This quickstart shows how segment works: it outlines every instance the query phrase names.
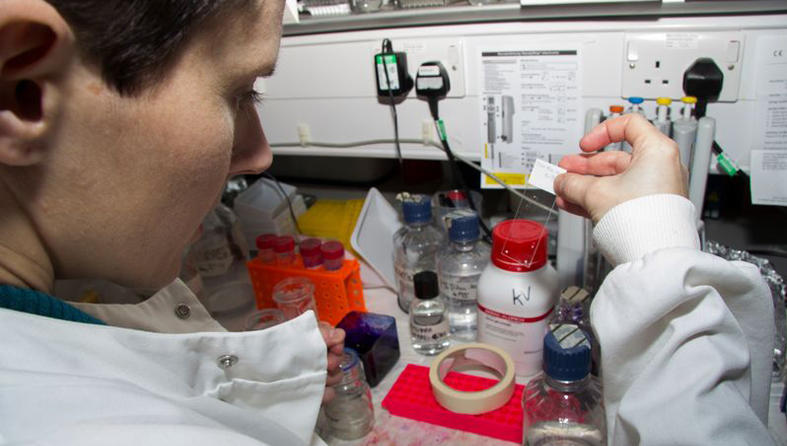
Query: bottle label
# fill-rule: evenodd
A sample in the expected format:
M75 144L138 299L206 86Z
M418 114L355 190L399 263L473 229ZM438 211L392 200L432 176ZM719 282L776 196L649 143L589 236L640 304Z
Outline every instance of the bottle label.
M411 316L410 325L410 329L413 340L422 343L433 343L440 342L447 338L449 333L449 325L447 317L441 317L440 321L435 324L426 325L418 324Z
M478 292L478 280L450 280L450 276L446 279L441 278L439 285L440 291L449 299L459 301L476 301Z
M533 317L521 317L499 312L478 304L478 341L498 346L510 354L516 365L516 374L520 376L526 376L534 374L541 370L542 361L543 341L547 328L548 318L552 312L552 307L546 313Z
M226 273L230 267L233 261L233 256L226 237L222 236L209 236L198 242L192 248L193 255L196 270L204 277L213 277L222 275Z

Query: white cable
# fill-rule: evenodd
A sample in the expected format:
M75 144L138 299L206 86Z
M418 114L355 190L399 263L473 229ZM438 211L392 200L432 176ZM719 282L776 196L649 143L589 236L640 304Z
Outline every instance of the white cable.
M511 193L549 213L557 214L557 211L523 194L507 184L501 179L491 172L453 151L454 157L487 176ZM359 147L363 146L396 143L391 139L375 139L369 140L344 143L336 143L318 142L310 141L305 144L299 142L287 143L270 143L270 147L307 147L346 148ZM441 144L434 141L426 141L419 139L399 139L400 143L419 144L427 143L431 146L445 152Z

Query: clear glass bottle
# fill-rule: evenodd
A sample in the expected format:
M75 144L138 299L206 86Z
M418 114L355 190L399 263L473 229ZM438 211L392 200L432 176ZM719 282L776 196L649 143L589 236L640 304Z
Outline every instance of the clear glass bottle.
M325 242L321 246L321 251L324 261L323 266L326 271L335 271L340 269L343 267L345 258L345 252L344 247L341 242L333 240Z
M315 269L320 267L323 263L323 257L320 249L322 244L321 240L314 238L309 238L300 242L299 249L304 267L308 269Z
M432 224L432 212L429 197L422 195L412 195L403 200L402 205L405 226L395 233L393 238L394 248L394 265L398 290L398 303L400 308L407 313L414 295L413 282L413 277L417 272L427 270L433 271L437 268L435 263L437 251L444 241L444 234Z
M294 237L287 235L276 237L273 243L273 249L275 256L275 261L277 264L288 265L293 264L296 258L294 249L295 249Z
M259 235L255 240L255 242L258 252L258 256L263 263L273 263L275 260L275 256L273 248L274 242L277 236L274 234L267 233Z
M374 412L370 389L364 378L364 373L358 355L353 349L345 348L343 357L340 362L339 367L343 374L342 380L332 387L335 391L335 397L323 407L323 413L325 417L325 425L328 435L343 440L353 440L362 438L372 430L374 423Z
M530 381L523 393L523 407L524 417L523 444L529 446L557 444L571 446L601 446L606 444L605 416L600 382L590 374L591 347L586 335L578 326L569 324L552 324L544 340L544 374Z
M477 336L477 308L478 282L481 274L490 260L490 249L488 245L479 242L480 234L477 214L472 210L460 209L446 215L450 243L439 251L437 257L437 268L440 290L446 301L451 337L456 340L471 342L475 341Z
M432 355L442 352L450 345L449 336L449 325L445 305L440 295L437 275L432 271L422 271L415 274L414 279L415 298L411 301L410 314L410 321L411 343L414 350L418 353L426 355Z

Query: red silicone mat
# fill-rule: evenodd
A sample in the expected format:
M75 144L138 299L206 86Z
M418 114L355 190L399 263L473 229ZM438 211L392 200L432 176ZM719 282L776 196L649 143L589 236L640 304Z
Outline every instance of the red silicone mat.
M516 385L515 392L506 405L494 411L477 415L458 414L447 410L438 404L432 393L429 377L429 367L408 364L382 402L382 406L395 415L416 420L513 442L518 444L522 442L523 418L521 403L523 385ZM443 381L454 389L466 391L476 391L491 387L496 380L454 372L450 372Z

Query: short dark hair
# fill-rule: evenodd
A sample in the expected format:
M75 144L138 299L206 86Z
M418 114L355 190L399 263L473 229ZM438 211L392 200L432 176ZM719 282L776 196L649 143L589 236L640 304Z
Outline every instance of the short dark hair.
M73 28L79 48L88 61L98 64L105 82L123 95L131 96L163 78L171 64L197 27L210 17L228 10L232 6L241 6L249 0L47 0Z

